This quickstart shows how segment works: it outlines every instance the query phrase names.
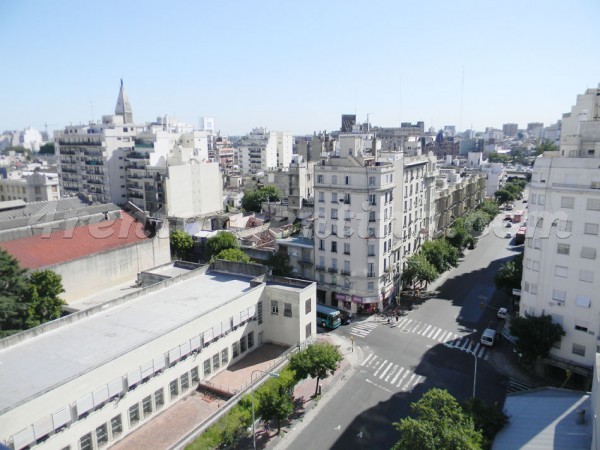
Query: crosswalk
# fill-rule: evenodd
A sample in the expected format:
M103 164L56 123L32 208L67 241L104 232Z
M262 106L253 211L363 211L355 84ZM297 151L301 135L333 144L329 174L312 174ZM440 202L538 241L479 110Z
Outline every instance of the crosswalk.
M396 323L396 328L405 333L414 333L443 344L448 347L475 354L479 358L487 360L489 357L488 349L476 341L433 325L418 321L409 318L405 318Z
M373 331L379 324L375 322L360 322L353 325L350 331L350 334L360 337L365 337Z
M509 381L507 385L507 390L506 388L507 393L511 393L523 391L532 389L535 387L527 383L513 378L509 378Z
M411 370L401 366L391 361L385 360L374 354L370 353L360 365L367 374L366 382L374 385L389 392L400 390L400 391L407 392L413 389L425 380L425 377L417 374Z

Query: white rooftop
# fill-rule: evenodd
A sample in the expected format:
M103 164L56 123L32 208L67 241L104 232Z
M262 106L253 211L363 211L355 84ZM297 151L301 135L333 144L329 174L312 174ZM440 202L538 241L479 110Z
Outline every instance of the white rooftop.
M106 304L106 309L4 349L0 350L0 414L17 406L96 367L106 363L186 323L195 318L224 304L250 289L250 278L211 271L152 291L147 294L115 306Z

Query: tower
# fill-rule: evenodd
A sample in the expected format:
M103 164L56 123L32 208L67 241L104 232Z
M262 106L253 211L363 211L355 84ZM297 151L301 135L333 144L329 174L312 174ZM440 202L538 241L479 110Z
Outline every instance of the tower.
M132 113L132 109L126 94L124 90L123 81L121 78L120 90L115 109L115 114L123 117L124 123L133 123Z

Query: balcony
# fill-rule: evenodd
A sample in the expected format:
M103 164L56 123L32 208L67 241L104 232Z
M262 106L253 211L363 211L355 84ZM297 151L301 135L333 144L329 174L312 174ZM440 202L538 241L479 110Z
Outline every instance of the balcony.
M313 264L312 260L305 258L301 258L303 259L298 260L299 263L306 266L311 266Z
M351 271L349 270L341 270L341 275L346 276L351 276Z
M329 267L327 271L330 273L332 273L337 274L338 272L338 268L336 267Z
M325 266L321 265L316 265L315 268L315 270L323 272L327 271L326 270Z

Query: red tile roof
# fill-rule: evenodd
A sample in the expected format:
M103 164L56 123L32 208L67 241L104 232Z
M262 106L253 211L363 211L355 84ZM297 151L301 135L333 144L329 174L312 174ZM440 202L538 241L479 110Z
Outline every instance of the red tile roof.
M36 269L73 260L97 253L141 242L147 239L144 233L144 225L135 221L129 214L122 212L120 219L104 221L99 223L44 234L0 243L0 247L18 259L22 267L28 269Z

